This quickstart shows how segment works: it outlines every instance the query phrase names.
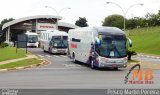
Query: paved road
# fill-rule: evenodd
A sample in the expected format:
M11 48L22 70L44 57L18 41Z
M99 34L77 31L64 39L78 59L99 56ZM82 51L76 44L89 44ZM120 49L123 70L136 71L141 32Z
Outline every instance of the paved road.
M27 89L51 89L56 88L56 89L60 88L67 89L98 89L117 88L160 88L160 70L154 70L154 84L148 85L150 84L124 84L124 78L129 70L127 68L125 69L121 69L117 71L114 71L110 69L92 70L89 66L78 63L77 64L73 63L72 62L69 58L64 55L51 55L47 53L44 53L41 49L33 48L34 49L29 49L29 51L41 57L45 58L50 61L50 64L42 67L33 68L25 70L14 71L10 72L0 72L0 88L13 88L18 89L16 88Z

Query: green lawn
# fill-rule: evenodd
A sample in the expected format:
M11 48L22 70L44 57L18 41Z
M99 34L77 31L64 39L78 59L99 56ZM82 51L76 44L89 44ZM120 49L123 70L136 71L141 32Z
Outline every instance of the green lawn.
M0 65L0 69L14 68L16 67L27 66L40 63L41 62L43 61L35 58L31 58L33 59L28 59L24 60L11 63L7 64Z
M132 41L133 43L133 47L129 49L132 50L133 50L140 53L151 54L156 55L160 55L160 27L150 27L148 28L142 28L130 30L130 32L128 33L130 33L129 37Z
M14 47L6 47L4 48L0 48L0 62L3 61L13 59L19 58L26 57L26 53L25 50L21 49L18 49L18 53L16 53L16 48Z
M140 61L134 60L128 60L128 63L138 63Z

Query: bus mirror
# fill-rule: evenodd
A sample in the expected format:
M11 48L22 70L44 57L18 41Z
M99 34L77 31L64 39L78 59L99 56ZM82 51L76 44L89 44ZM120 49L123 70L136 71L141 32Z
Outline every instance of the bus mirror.
M98 38L96 38L95 44L99 46L101 45L101 40Z
M132 48L132 43L131 39L128 38L130 48L131 46Z

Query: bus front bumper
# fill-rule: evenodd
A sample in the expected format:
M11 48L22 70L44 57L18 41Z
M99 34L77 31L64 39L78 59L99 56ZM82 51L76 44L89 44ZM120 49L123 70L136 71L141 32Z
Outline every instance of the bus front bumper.
M105 68L106 67L113 68L117 67L118 68L126 68L127 67L127 63L113 63L111 64L99 64L99 68Z
M52 53L67 53L67 49L52 49Z
M99 65L100 68L107 67L115 68L113 67L122 68L126 68L127 66L127 57L124 58L114 59L107 58L107 61L106 58L100 58L103 60L100 60L98 65Z
M33 47L32 46L38 47L38 43L27 43L28 48L29 47Z

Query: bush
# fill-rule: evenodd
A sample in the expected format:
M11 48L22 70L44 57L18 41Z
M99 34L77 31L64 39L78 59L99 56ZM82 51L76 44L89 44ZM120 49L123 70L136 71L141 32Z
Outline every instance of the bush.
M8 46L10 46L6 43L1 43L0 46L0 48L4 48Z
M138 54L134 51L129 51L128 49L127 53L128 57L128 60L131 60L131 56L136 55Z

